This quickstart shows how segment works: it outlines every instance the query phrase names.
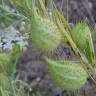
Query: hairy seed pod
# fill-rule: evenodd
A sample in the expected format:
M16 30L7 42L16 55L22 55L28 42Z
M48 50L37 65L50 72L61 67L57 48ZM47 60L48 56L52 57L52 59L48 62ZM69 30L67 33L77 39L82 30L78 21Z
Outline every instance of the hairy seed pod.
M61 42L61 34L59 29L55 23L49 19L48 20L49 16L48 18L42 17L42 15L38 13L37 12L35 7L36 7L33 1L35 0L13 0L13 4L19 12L26 16L29 20L29 22L31 25L31 36L30 36L31 38L33 47L34 47L41 51L46 52L50 52L56 49Z
M41 17L38 16L35 21L35 24L33 21L32 28L31 36L32 38L32 42L33 46L40 50L40 51L49 52L55 50L61 42L61 32L60 34L59 30L55 24L51 21L47 19L45 19Z
M89 63L92 63L90 64L94 63L94 49L92 39L91 32L88 26L85 22L82 22L78 24L74 27L73 28L72 33L71 34L74 41L82 52L83 52L89 61Z
M59 61L55 61L48 59L45 60L47 61L49 68L49 73L52 79L53 79L54 85L55 83L58 87L59 86L64 89L68 91L73 91L78 89L82 87L85 83L87 78L87 74L84 69L79 65L81 64L75 64L74 62L70 61L61 61L63 62Z

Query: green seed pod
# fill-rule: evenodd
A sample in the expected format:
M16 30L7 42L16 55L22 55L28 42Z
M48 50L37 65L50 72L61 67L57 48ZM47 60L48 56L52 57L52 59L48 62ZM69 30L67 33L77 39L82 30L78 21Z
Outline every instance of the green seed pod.
M64 89L68 91L73 91L78 89L82 87L85 83L87 78L87 74L84 69L79 65L81 64L75 64L74 62L70 61L55 61L48 59L46 59L47 62L49 66L49 73L52 79L53 79L54 85L55 83L58 87L59 86Z
M94 49L93 45L92 40L91 32L88 26L85 22L83 22L78 24L74 27L73 28L72 33L71 34L74 41L81 50L85 55L89 61L89 63L94 64L94 56L95 58L94 53Z
M55 24L51 21L47 19L45 19L41 17L38 16L35 21L36 22L32 24L32 33L31 31L32 42L33 46L34 46L40 50L41 51L49 52L52 51L58 47L58 46L61 42L61 32L60 34L59 30Z
M16 8L17 10L28 18L29 22L31 25L31 30L32 28L31 32L31 36L30 36L32 39L32 43L33 47L34 47L41 51L46 52L50 52L56 49L61 42L61 34L59 29L55 23L49 19L48 20L49 16L48 18L43 17L42 18L40 14L38 14L35 7L36 7L33 1L35 0L21 0L23 1L19 0L13 0L13 4Z

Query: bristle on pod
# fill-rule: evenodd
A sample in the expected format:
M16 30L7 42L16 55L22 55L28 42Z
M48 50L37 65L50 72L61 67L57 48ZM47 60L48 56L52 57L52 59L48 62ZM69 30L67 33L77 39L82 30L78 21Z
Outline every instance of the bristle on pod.
M61 42L61 33L60 33L58 28L53 22L48 19L44 19L44 18L38 16L35 21L36 23L33 22L32 27L31 38L32 36L32 42L33 46L41 51L48 52L55 50Z
M49 73L55 85L56 84L58 86L59 86L64 89L68 91L72 91L80 89L86 82L87 78L87 74L80 64L77 64L72 61L54 61L47 58L46 57L47 64L48 62L49 69Z

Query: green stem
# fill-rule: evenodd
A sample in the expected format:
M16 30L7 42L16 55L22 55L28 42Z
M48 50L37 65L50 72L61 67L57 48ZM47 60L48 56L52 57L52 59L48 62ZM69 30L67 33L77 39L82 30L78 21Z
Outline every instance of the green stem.
M51 15L52 17L53 7L53 0L48 0L48 9L49 15Z

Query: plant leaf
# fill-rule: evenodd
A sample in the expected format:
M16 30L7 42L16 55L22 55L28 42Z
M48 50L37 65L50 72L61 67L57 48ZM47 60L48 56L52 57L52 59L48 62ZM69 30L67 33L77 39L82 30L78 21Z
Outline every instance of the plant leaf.
M4 96L4 92L1 86L0 87L0 96Z
M12 23L12 22L17 20L26 19L24 16L16 12L17 13L14 13L10 11L9 12L7 8L5 8L7 5L4 6L0 4L0 23L3 23L7 25L10 23Z

